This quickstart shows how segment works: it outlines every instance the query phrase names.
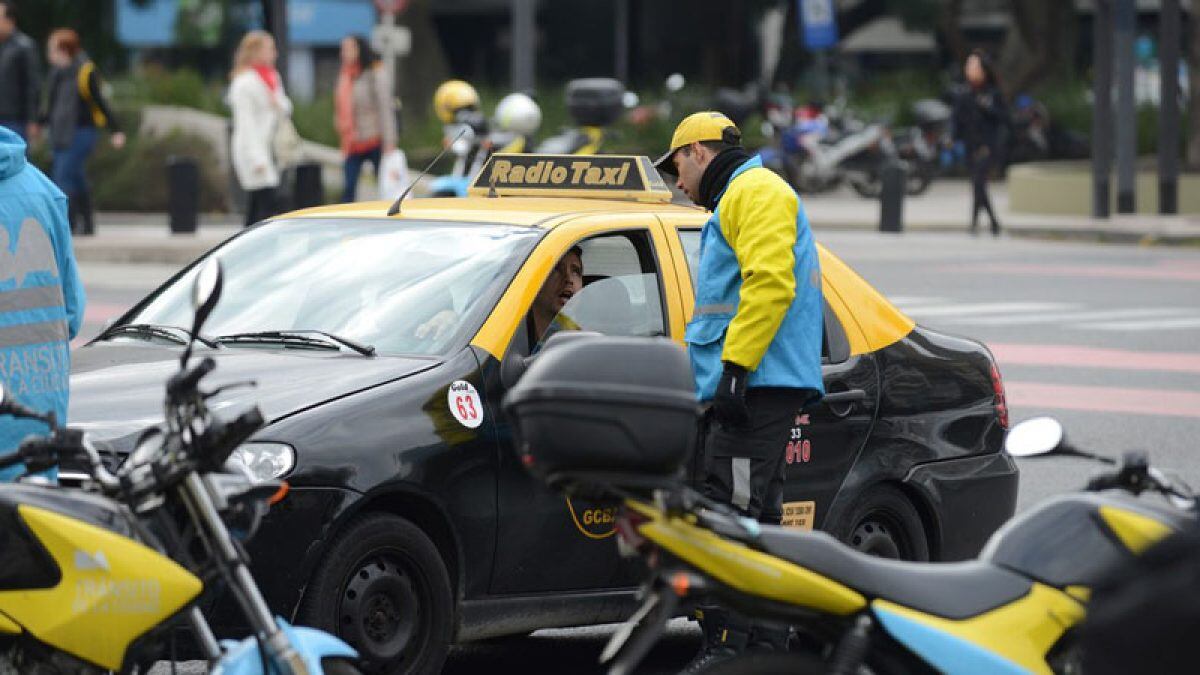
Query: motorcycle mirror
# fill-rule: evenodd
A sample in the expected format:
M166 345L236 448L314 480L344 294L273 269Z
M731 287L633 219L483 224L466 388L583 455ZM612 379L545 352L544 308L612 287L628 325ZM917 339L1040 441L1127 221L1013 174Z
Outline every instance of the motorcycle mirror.
M215 307L220 298L223 286L223 269L220 261L215 258L209 258L201 267L192 286L191 302L193 309L193 324L191 328L191 338L181 358L181 365L186 365L187 361L190 356L196 335L200 334L201 329Z
M640 101L640 97L634 92L628 91L623 94L622 99L623 106L628 109L636 107Z
M1059 450L1064 444L1064 429L1059 421L1050 417L1037 417L1020 423L1010 429L1005 440L1005 450L1011 455L1017 457L1028 457L1048 454Z
M686 83L685 77L680 73L676 72L668 76L665 83L666 89L670 92L674 93L682 90Z

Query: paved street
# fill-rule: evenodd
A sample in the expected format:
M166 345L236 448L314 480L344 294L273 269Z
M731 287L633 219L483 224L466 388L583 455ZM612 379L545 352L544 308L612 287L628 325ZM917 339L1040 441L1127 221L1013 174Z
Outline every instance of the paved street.
M1192 485L1200 485L1200 457L1193 446L1200 435L1200 250L1189 248L1115 246L968 236L955 233L914 233L891 237L868 232L818 232L818 239L924 326L985 341L999 359L1014 422L1047 413L1063 420L1073 441L1082 448L1112 456L1132 447L1149 450L1155 465L1179 471ZM610 629L542 631L529 638L494 641L455 651L446 673L520 669L529 673L588 672ZM172 267L86 263L82 266L90 301L84 335L92 335L155 284L169 276ZM1097 467L1076 459L1022 460L1020 510L1049 495L1078 488ZM649 672L673 672L694 650L698 633L682 620L655 653Z

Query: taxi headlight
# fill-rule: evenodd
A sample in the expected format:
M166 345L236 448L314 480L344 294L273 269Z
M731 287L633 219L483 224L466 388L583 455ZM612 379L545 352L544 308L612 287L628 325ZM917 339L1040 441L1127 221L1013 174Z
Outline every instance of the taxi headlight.
M231 458L244 464L249 470L253 478L258 481L278 479L289 473L295 466L295 450L289 445L281 443L267 442L248 442L240 446L232 453Z

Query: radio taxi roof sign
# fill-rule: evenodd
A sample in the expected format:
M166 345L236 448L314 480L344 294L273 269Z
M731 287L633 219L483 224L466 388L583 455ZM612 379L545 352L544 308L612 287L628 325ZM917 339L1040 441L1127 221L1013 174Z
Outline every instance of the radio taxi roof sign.
M613 198L660 202L670 201L673 196L647 156L595 155L497 154L491 157L474 180L468 192L473 195L542 196Z

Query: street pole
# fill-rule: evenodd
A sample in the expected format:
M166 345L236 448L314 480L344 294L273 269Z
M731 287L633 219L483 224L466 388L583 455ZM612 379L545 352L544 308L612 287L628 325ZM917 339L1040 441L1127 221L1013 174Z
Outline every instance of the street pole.
M629 82L629 25L630 9L629 0L616 0L614 48L615 54L615 62L614 67L616 79L628 86Z
M514 91L525 92L532 92L534 88L535 72L535 47L534 43L535 5L536 0L512 0L512 87Z
M1158 154L1159 213L1166 215L1178 213L1178 187L1180 140L1179 69L1181 42L1181 16L1179 0L1162 0L1159 17L1160 34L1159 57L1160 92ZM1194 2L1192 12L1200 9Z
M1134 36L1136 24L1135 0L1116 0L1115 15L1115 35L1117 102L1116 148L1117 170L1117 213L1122 214L1136 213L1136 182L1137 122L1134 101Z
M1094 218L1108 218L1110 214L1113 122L1112 114L1113 40L1113 21L1111 0L1096 0L1093 25L1094 61L1092 152L1093 202L1092 213Z
M287 12L287 0L263 0L264 18L265 28L274 38L278 55L277 64L277 69L281 74L283 82L288 83L288 71L287 66L290 44L288 33Z

